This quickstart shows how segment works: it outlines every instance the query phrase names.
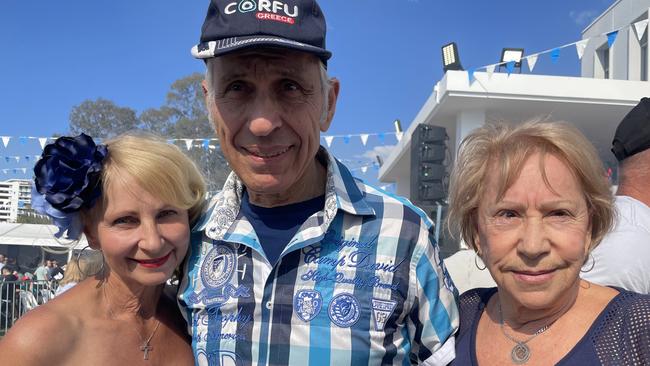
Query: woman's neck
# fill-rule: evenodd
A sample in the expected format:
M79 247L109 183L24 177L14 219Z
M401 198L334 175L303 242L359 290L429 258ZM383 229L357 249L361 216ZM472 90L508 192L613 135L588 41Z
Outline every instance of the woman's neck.
M115 317L127 316L130 315L144 319L152 318L156 312L157 305L163 290L164 284L153 286L146 286L131 284L130 285L115 276L110 275L102 282L100 290L106 304L109 314Z
M506 293L499 291L493 304L493 314L496 314L495 320L503 322L505 326L517 332L531 334L536 332L543 327L551 325L570 310L575 304L580 292L580 279L560 297L557 302L544 309L529 309ZM499 315L499 307L501 312Z

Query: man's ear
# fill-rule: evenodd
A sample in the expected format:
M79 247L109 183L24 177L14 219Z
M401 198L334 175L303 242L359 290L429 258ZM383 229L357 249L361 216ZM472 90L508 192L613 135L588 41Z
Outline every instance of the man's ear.
M207 98L208 94L208 87L207 80L204 79L201 83L201 85L204 96L205 97Z
M321 132L326 132L329 128L335 114L337 99L339 94L340 88L340 82L335 78L331 78L329 81L330 85L328 97L327 115L325 119L321 123L320 128Z

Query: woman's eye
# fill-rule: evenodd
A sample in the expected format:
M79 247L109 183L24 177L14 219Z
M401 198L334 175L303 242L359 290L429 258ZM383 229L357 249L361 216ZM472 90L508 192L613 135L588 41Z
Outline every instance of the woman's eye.
M571 213L565 210L553 210L555 211L551 211L549 215L553 217L568 217L572 216Z
M127 217L122 217L118 218L113 221L113 225L126 225L135 224L137 223L137 219L133 217L129 216L125 216Z
M517 217L517 213L515 211L511 210L502 210L497 213L497 217L504 218L513 218Z
M164 210L159 213L158 217L161 218L177 215L177 211L173 210Z

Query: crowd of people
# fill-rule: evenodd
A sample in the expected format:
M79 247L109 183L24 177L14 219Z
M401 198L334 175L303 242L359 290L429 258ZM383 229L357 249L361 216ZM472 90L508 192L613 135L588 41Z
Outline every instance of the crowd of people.
M34 169L33 208L51 217L61 236L76 240L84 233L91 248L101 254L96 266L74 264L85 277L68 278L72 286L51 301L27 313L0 342L0 364L113 365L408 365L639 365L650 364L650 295L645 293L649 238L650 99L644 98L619 125L612 149L621 166L621 182L615 199L596 148L574 126L560 122L491 123L470 133L462 142L451 173L448 225L475 252L476 268L489 271L495 286L459 292L441 257L429 216L409 202L357 179L320 142L320 133L327 131L334 118L341 84L327 73L326 20L316 0L250 1L211 0L194 56L206 62L206 75L203 87L209 117L232 172L218 195L206 202L204 180L195 165L179 148L156 136L131 133L97 144L89 135L65 136L46 146ZM58 276L43 266L36 277ZM181 281L173 293L167 285L172 277Z

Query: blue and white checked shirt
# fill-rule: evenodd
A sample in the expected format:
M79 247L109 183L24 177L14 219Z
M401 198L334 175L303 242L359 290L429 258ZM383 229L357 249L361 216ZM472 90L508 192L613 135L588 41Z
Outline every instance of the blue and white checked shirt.
M319 157L328 167L324 209L308 218L285 248L274 268L269 263L251 225L239 212L243 184L233 173L193 234L179 294L179 304L188 324L197 365L406 365L410 364L445 365L454 358L454 334L458 326L457 293L439 255L439 250L432 238L432 223L422 212L405 199L393 196L353 178L348 170L321 147Z

